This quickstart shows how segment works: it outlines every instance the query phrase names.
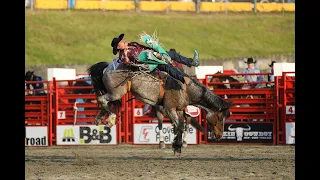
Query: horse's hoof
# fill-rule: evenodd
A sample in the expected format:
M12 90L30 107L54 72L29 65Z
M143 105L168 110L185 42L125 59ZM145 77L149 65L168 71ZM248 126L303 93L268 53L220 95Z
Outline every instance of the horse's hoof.
M116 124L116 115L114 114L110 114L112 115L109 115L107 120L110 128L111 127L115 124Z
M188 144L187 146L187 142L183 141L182 147L185 148L187 148Z
M165 145L163 141L162 140L159 144L159 149L164 149L165 147Z
M181 153L181 147L179 148L174 148L174 155L180 155Z

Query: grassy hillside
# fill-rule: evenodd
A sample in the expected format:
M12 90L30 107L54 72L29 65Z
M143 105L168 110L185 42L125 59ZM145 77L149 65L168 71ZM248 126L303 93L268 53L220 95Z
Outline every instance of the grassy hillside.
M156 30L161 43L165 46L165 49L175 48L184 55L192 57L194 48L198 50L201 59L273 55L274 54L289 54L294 53L294 43L295 19L294 14L265 14L261 15L247 14L203 14L171 13L167 14L151 13L115 12L79 11L26 11L25 25L26 33L26 65L61 64L81 64L94 63L98 61L108 61L115 57L112 53L112 49L110 45L113 37L117 36L121 33L125 33L125 39L128 41L138 41L138 34L143 30L151 34Z

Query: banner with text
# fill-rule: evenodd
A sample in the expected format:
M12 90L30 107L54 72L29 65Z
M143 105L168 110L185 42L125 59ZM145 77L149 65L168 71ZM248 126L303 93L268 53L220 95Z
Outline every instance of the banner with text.
M57 126L57 137L56 144L59 145L109 145L113 145L117 144L116 135L116 125L115 125L111 128L103 125L99 126L93 125L59 125L61 126Z
M134 144L159 144L160 133L159 132L158 124L134 124ZM173 128L171 124L169 123L164 123L163 126L162 130L164 137L164 143L167 144L171 144L174 138ZM197 144L197 142L196 129L190 125L189 128L189 132L187 135L187 143L190 144Z
M25 146L48 146L48 130L47 126L42 126L38 127L25 127Z
M219 141L216 141L216 139L211 138L211 132L208 132L208 137L207 142L219 143L223 142L224 143L228 142L237 143L273 143L273 123L258 123L234 124L226 123L224 127L224 131L223 136Z

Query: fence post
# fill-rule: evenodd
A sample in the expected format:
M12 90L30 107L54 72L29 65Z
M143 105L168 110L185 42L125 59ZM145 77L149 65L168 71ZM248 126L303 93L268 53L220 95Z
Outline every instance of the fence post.
M104 12L105 10L105 0L102 0L102 8Z
M254 0L254 13L258 12L257 11L257 6L256 8L257 2L257 0Z
M282 0L282 13L284 17L284 0Z
M34 8L34 0L31 0L31 4L30 4L32 11Z
M196 0L195 2L196 6L196 12L199 13L200 13L200 5L201 1L200 0Z
M139 0L134 0L135 7L135 11L138 12L139 10Z

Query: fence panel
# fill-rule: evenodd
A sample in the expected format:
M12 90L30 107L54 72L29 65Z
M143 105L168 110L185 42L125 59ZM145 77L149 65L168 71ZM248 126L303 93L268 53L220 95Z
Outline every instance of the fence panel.
M275 82L277 86L277 92L276 92L278 100L277 108L279 115L278 129L277 130L278 134L277 138L278 144L295 144L295 76L294 78L295 73L293 72L283 72L282 77L281 76L275 77Z
M117 124L110 128L110 127L104 125L96 126L94 120L97 114L101 112L96 101L96 96L92 92L93 87L89 84L92 82L88 82L87 85L79 83L77 86L76 82L83 82L90 81L89 79L77 80L73 80L63 81L61 80L57 81L54 79L53 81L54 87L56 91L53 104L55 110L55 114L54 118L56 126L55 132L56 136L55 141L57 145L114 145L118 143L117 132ZM108 116L101 122L106 123L106 119Z
M25 90L25 146L52 146L52 103L51 105L52 99L52 84L47 81L29 81L25 83L31 87L31 88ZM32 89L32 83L33 84L43 84L44 88L40 89Z
M244 74L232 74L229 72L227 73L207 75L205 81L208 88L212 89L215 94L228 101L232 101L234 107L230 108L231 116L226 120L224 130L224 135L220 141L216 141L209 136L211 136L210 131L206 136L208 143L247 143L276 144L276 125L277 120L275 92L274 88L269 88L265 85L272 82L265 81L257 83L258 82L242 82L238 80L236 81L228 77L235 76L234 77L256 75L268 76L268 73ZM261 84L261 88L250 88L250 84L254 86L257 84ZM263 79L267 79L265 76Z

